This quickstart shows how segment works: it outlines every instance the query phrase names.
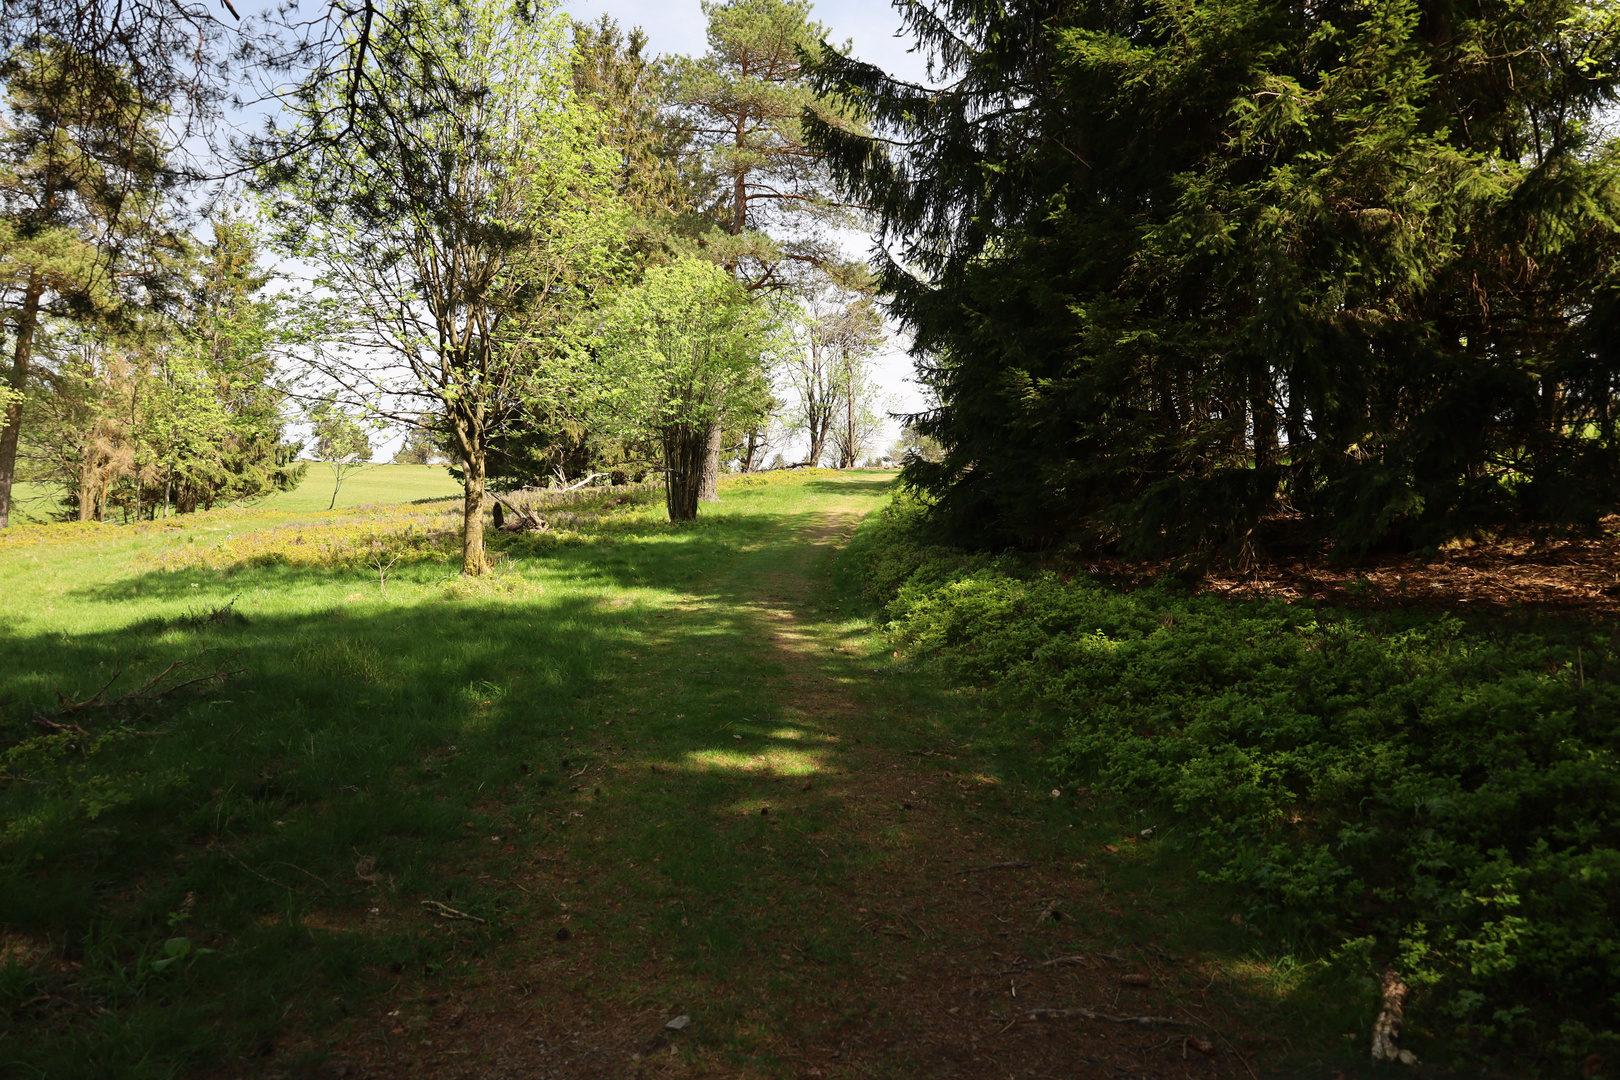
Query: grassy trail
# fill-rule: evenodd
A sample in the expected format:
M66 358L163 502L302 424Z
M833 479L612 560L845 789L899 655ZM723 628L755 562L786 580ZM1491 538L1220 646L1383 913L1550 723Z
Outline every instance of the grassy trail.
M677 732L630 709L613 718L597 745L556 828L513 854L510 885L525 892L530 929L443 990L403 984L388 1009L355 1027L341 1049L371 1075L570 1076L1033 1076L1108 1075L1243 1076L1247 1068L1228 1051L1188 1056L1182 1027L1021 1018L1031 1009L1081 1007L1113 1016L1166 1016L1192 1021L1209 1040L1221 1026L1195 994L1213 981L1163 951L1119 957L1125 914L1081 854L1068 813L1049 814L1050 795L1029 791L973 747L976 713L886 669L838 559L882 489L882 481L829 482L796 513L774 515L756 543L696 581L652 654L649 687L685 686L690 710ZM754 680L745 717L721 705L736 679ZM1059 956L1077 963L1009 971ZM1147 976L1153 986L1122 988L1125 975ZM665 1025L680 1015L693 1022L678 1032ZM710 709L689 703L707 689Z
M888 498L888 473L733 482L696 528L658 524L654 505L594 525L611 543L508 544L495 582L469 590L441 564L400 565L384 594L374 573L230 561L218 553L309 542L280 516L199 518L188 533L67 531L0 551L0 698L20 717L64 686L82 694L124 664L135 678L177 656L228 655L242 671L223 698L186 706L125 751L90 812L34 779L5 788L8 834L0 870L1 1068L32 1076L586 1077L1247 1076L1256 1045L1239 1039L1258 981L1242 979L1241 932L1163 902L1118 830L1085 802L1038 790L1033 748L991 722L971 696L955 695L890 660L859 597L858 523ZM160 972L152 960L179 933L200 953ZM1103 1018L1026 1019L1041 1008L1089 1010ZM1192 1026L1115 1022L1163 1016ZM231 618L197 618L234 599Z

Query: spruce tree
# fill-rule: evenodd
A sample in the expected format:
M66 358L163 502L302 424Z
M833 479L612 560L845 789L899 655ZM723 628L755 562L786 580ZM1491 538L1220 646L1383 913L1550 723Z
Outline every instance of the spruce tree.
M1415 547L1511 522L1589 526L1616 506L1620 469L1613 429L1615 264L1620 251L1620 148L1604 135L1600 111L1615 100L1620 44L1613 7L1566 0L1468 5L1391 0L1300 6L1233 0L1135 5L950 0L902 8L941 85L914 87L824 48L814 69L819 89L862 101L882 141L807 118L810 143L827 153L847 196L872 206L894 255L882 267L895 312L914 332L921 374L938 404L915 423L946 448L941 462L912 461L905 476L937 498L936 518L976 543L1038 546L1069 541L1151 556L1198 550L1248 558L1265 524L1289 521L1350 551L1381 543Z

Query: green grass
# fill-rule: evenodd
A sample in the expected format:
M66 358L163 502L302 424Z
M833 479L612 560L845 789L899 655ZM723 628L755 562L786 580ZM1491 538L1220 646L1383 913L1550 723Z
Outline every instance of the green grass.
M427 466L367 463L345 476L339 489L336 505L339 509L386 503L397 503L456 497L461 493L461 484L450 476L445 467L434 465ZM311 462L309 472L296 490L267 497L260 505L268 509L291 511L323 511L332 499L333 481L330 467L321 462Z
M535 837L570 822L555 795L581 767L627 751L603 726L640 701L634 751L676 763L714 759L717 772L695 765L680 789L652 794L634 810L638 820L666 819L735 795L725 769L739 732L768 743L777 729L763 673L772 662L740 612L724 610L747 578L722 569L775 556L766 546L817 508L800 484L741 486L696 527L669 526L655 494L606 514L585 533L507 542L499 573L487 583L465 583L448 560L399 565L383 595L374 573L317 566L207 565L187 559L244 538L294 536L306 525L272 503L117 530L65 524L0 535L0 698L7 744L0 920L16 937L13 959L46 949L77 969L65 983L13 962L0 983L13 1012L0 1057L55 1076L163 1076L216 1062L274 1037L292 1003L361 998L401 962L432 971L450 962L456 939L419 940L404 922L419 897L441 897L499 920L522 898L458 865L497 835ZM117 671L112 698L174 662L240 671L223 689L80 717L93 738L41 736L31 718L55 713L59 694L82 701ZM674 880L748 877L727 842L696 837L663 867ZM630 860L651 859L666 835L650 825L622 842ZM726 676L670 677L669 665L690 666L698 656L726 655ZM312 912L365 925L364 934L323 935L301 928ZM214 951L152 970L168 940ZM840 481L872 505L882 501L887 479ZM721 917L706 924L722 956L739 940ZM356 877L358 858L373 859L385 891ZM343 1007L319 1005L307 1022L332 1022ZM482 873L511 868L494 847ZM40 1011L39 995L75 1006ZM314 523L368 519L340 514Z
M1230 894L1176 882L1176 867L1131 850L1101 856L1101 843L1143 826L1134 808L1051 800L1040 739L922 667L894 662L861 592L871 529L846 548L819 525L886 505L892 472L736 477L696 524L667 524L657 492L607 492L551 512L554 529L537 537L497 537L498 573L472 584L455 572L452 501L325 513L262 504L118 529L72 524L8 529L0 544L0 1073L63 1078L310 1074L334 1047L365 1045L385 1009L416 1039L438 1000L531 986L537 1008L587 1018L653 1002L700 1018L686 1051L696 1073L797 1075L787 1050L845 1022L884 1025L881 987L926 959L955 928L904 941L863 932L867 895L928 915L939 885L929 863L985 856L934 846L952 837L1077 872L1057 875L1101 898L1057 930L984 919L993 948L1033 957L1061 945L1125 949L1144 939L1208 962L1220 981L1196 971L1195 1002L1263 1007L1277 1031L1333 1032L1323 1062L1340 1067L1344 1005L1303 994L1285 953L1229 922ZM839 787L877 753L938 789L941 830L924 836L897 801ZM149 701L63 712L118 674L105 696L126 694L177 660L189 665L165 681L225 669L230 680ZM794 668L768 633L772 607L794 607L802 643ZM365 559L392 544L408 551L383 586ZM806 672L844 697L833 709L801 696ZM422 908L429 900L488 920L444 922ZM1365 988L1353 989L1349 1011L1364 1032ZM878 1075L920 1075L897 1056ZM960 950L985 947L964 929Z
M20 482L13 485L12 496L12 523L30 524L51 520L57 512L58 491L54 486L32 483Z
M339 487L335 509L346 509L379 504L403 503L460 496L461 486L442 466L427 466L367 463L347 474ZM291 512L326 511L333 497L333 475L328 465L310 461L308 474L296 489L251 501L249 505L265 509ZM60 489L50 484L20 483L14 486L14 523L34 524L55 520L59 511Z

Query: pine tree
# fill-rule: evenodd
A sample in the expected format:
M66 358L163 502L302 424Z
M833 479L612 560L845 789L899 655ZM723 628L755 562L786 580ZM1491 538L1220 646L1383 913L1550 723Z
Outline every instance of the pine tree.
M858 130L844 115L849 106L841 97L816 92L805 78L801 58L820 49L829 29L810 19L810 0L704 0L703 9L708 18L708 53L677 68L677 89L694 153L709 183L703 208L715 224L698 240L704 256L729 269L749 290L802 288L822 270L842 262L829 230L855 224L851 209L834 195L823 160L804 140L804 116L814 114L823 125L837 130ZM704 501L717 501L724 413L710 430L702 488Z
M0 135L0 279L13 341L3 424L0 428L0 528L8 524L26 390L30 383L35 339L43 319L56 315L82 319L106 317L118 304L117 274L127 272L128 247L150 242L161 229L162 194L175 182L157 124L161 112L128 82L92 58L61 47L20 49L0 64L9 119Z

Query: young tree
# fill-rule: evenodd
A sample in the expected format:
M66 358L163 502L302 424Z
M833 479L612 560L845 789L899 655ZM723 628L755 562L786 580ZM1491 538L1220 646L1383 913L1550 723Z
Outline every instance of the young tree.
M444 458L442 452L435 442L432 432L420 427L406 429L405 438L400 447L395 453L392 460L397 464L427 465L442 462Z
M805 435L807 448L804 462L811 465L819 464L824 454L836 404L836 388L832 358L812 316L799 336L799 344L783 366L788 387L793 395L796 426Z
M779 339L779 318L760 300L753 297L725 271L704 260L685 257L669 266L650 269L640 284L625 291L604 313L596 396L602 415L614 417L625 435L653 432L661 446L666 478L666 501L670 521L695 520L710 431L723 415L740 416L763 409L768 400L766 373Z
M300 102L301 124L286 137L313 150L267 169L262 179L284 228L279 237L283 250L318 268L316 288L327 293L312 324L313 370L347 403L407 427L431 412L451 442L464 479L463 573L486 572L482 518L490 439L521 416L524 383L564 347L586 293L603 272L624 232L612 187L615 163L596 135L594 117L574 99L565 20L548 8L499 0L399 1L369 50L357 83L357 111L333 114L330 84L316 77ZM325 137L340 115L353 119L344 143Z
M159 374L170 415L148 436L155 444L163 477L165 508L172 501L182 512L295 487L308 467L294 463L298 448L282 446L284 391L277 377L274 351L281 337L277 305L263 294L271 276L258 265L258 234L249 223L228 215L213 221L211 242L186 263L183 297L168 327L173 343L164 350Z
M31 466L29 479L57 486L79 521L104 520L113 487L130 479L138 471L131 420L141 399L139 371L130 354L133 350L106 328L69 324L43 343L46 362L37 369L28 408L30 423L17 458Z
M833 426L833 439L837 469L853 468L882 430L883 420L880 411L879 390L872 375L869 359L880 350L885 339L882 320L870 295L857 293L826 318L821 329L825 345L833 357L832 379L837 401Z
M326 463L331 471L334 486L328 510L333 509L342 484L348 475L369 461L373 449L365 430L357 420L330 400L319 404L310 412L311 429L315 439L314 454L315 459Z
M820 284L804 304L799 345L783 366L788 388L793 393L797 425L807 440L806 464L821 464L830 447L836 447L834 459L841 462L852 452L858 455L882 424L875 411L875 391L867 361L884 344L883 325L870 293L870 283L863 274L844 287L829 281Z

